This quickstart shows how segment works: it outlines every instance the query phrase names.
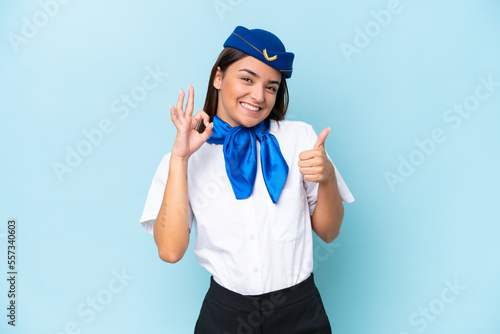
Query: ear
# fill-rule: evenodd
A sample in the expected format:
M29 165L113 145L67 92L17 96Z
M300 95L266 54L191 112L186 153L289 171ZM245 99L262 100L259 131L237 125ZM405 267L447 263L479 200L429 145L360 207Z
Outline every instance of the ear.
M217 70L214 78L213 85L215 89L219 90L221 87L222 76L222 72L220 68L221 67L217 67Z

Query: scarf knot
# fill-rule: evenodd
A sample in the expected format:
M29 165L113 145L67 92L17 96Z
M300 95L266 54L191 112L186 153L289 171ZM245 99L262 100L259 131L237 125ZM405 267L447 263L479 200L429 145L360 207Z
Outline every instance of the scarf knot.
M269 133L270 123L267 119L258 124L253 127L249 128L238 126L232 127L217 116L214 116L214 123L213 134L206 142L216 144L222 144L225 163L226 172L231 184L236 199L243 199L247 198L252 194L256 178L257 166L256 139L260 142L260 153L262 172L265 184L272 201L276 204L280 195L286 180L288 172L288 166L281 152L279 144L276 138L273 134Z

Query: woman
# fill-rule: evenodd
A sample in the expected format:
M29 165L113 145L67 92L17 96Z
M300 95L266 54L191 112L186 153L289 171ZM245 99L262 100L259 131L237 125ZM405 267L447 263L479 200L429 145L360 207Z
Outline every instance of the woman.
M224 47L211 72L204 110L193 116L194 89L189 86L186 108L183 108L185 93L181 90L176 106L170 106L171 118L177 130L177 135L171 152L163 158L155 174L140 222L148 232L153 234L161 260L172 263L180 261L188 246L192 225L197 230L194 251L198 262L212 274L209 290L204 300L194 333L331 333L330 324L313 279L312 230L325 242L331 242L338 236L343 217L343 201L350 202L354 200L349 190L325 152L324 143L330 128L324 130L317 136L311 126L304 123L283 120L287 111L288 95L286 80L292 76L293 53L287 52L281 41L272 33L258 29L251 30L238 26L225 42Z

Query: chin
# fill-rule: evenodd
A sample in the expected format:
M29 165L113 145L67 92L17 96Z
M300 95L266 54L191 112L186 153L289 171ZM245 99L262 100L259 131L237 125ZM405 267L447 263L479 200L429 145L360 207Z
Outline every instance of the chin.
M239 116L238 122L241 126L248 127L252 127L258 124L264 120L269 116L269 113L262 113L258 115L254 115L242 114L240 118Z
M240 125L244 127L252 127L260 123L263 119L247 118L245 118L239 121Z

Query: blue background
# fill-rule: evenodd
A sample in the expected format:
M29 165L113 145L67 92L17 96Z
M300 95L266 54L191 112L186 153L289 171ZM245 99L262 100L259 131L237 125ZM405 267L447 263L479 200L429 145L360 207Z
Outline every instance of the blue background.
M68 1L60 4L54 0L22 1L0 4L0 150L1 214L0 247L2 274L0 289L1 333L191 333L208 285L209 274L195 262L191 247L181 262L173 265L160 261L153 238L142 229L139 220L153 174L162 156L171 149L175 135L167 104L175 102L180 88L195 87L195 109L202 109L209 73L225 39L237 25L267 29L278 35L296 56L293 76L289 83L291 100L287 119L306 121L318 132L329 125L332 129L325 145L357 201L347 205L341 236L330 245L315 239L315 276L336 334L500 333L499 199L500 51L500 4L494 0L456 1L401 0L398 5L385 1L259 1L237 0L205 1ZM17 327L7 326L7 220L17 219ZM69 151L79 149L86 154L60 174L53 167L65 165ZM144 90L143 80L150 70L161 72L154 89ZM468 103L472 111L464 117L453 111L454 105ZM135 93L133 108L121 101L123 95ZM95 133L91 146L84 132ZM438 142L432 137L435 130L441 131ZM104 121L106 133L96 131ZM483 99L474 98L478 88ZM483 80L496 82L486 87Z

